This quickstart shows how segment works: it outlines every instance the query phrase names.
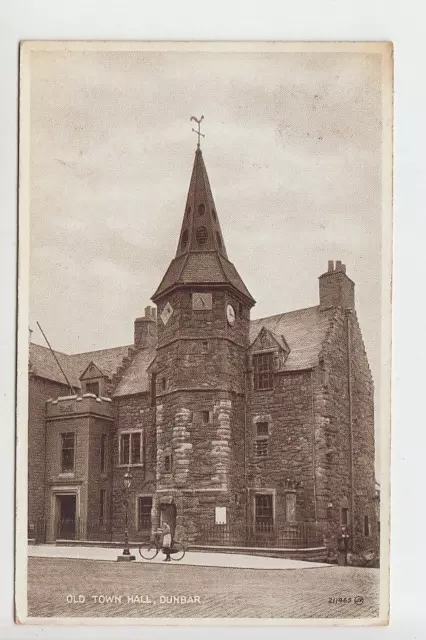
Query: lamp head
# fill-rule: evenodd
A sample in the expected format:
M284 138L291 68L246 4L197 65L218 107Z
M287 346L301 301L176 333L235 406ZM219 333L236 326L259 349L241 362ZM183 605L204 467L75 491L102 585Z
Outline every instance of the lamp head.
M126 489L129 489L131 485L132 477L131 472L130 474L129 468L124 476L124 485Z

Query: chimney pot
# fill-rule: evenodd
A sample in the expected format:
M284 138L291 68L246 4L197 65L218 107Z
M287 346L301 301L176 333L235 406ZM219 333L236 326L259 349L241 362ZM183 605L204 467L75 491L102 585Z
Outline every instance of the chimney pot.
M329 268L327 273L322 274L319 278L319 288L320 306L324 309L334 307L340 307L346 310L355 308L354 284L346 274L346 265L340 261L336 261L335 266L333 261L329 261ZM332 269L333 266L336 268Z

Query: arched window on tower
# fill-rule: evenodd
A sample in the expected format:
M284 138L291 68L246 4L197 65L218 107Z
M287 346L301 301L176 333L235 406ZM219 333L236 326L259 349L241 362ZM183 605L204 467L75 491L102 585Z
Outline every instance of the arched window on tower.
M189 238L188 230L184 230L183 234L182 235L181 244L182 248L186 247L186 246L188 243L188 236Z

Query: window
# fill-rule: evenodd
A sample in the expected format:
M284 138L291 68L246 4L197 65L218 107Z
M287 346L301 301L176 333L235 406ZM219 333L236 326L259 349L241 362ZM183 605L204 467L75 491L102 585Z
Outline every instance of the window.
M120 434L120 464L129 466L134 465L142 465L142 431L135 431L133 432L128 432Z
M267 457L268 453L268 440L266 439L259 439L257 440L256 441L256 457Z
M365 537L369 537L370 533L369 519L368 515L365 515L364 518L364 535Z
M101 473L105 473L105 472L107 468L107 434L102 434L101 436L100 457L101 469Z
M342 508L341 511L341 524L347 526L349 525L349 512L348 508Z
M99 500L99 520L100 524L104 524L106 517L106 490L104 489L100 489Z
M202 202L198 207L198 212L200 216L204 215L205 211L205 206Z
M268 422L258 422L256 425L257 432L257 436L259 437L264 436L268 436L269 434L269 426Z
M255 494L255 522L257 530L267 529L273 526L273 494Z
M209 346L207 341L202 341L202 352L203 354L207 354L209 351Z
M71 433L65 433L61 434L62 443L61 444L61 470L63 473L70 472L74 472L75 445L75 433L73 432Z
M91 393L97 395L95 396L99 396L99 382L87 382L86 385L86 393Z
M208 233L206 227L202 226L201 226L197 228L196 233L196 237L197 241L200 245L204 245L207 241L208 237Z
M286 496L286 521L289 522L295 522L296 520L296 494L294 493L287 493Z
M219 249L223 248L222 247L222 242L221 237L219 233L219 232L216 231L216 238Z
M140 496L138 499L138 530L151 532L151 520L152 500L152 496Z
M209 424L210 420L210 412L208 411L202 411L201 414L202 424Z
M172 471L172 456L171 454L167 454L164 458L164 472L167 473L171 473Z
M256 435L257 437L255 445L255 449L256 457L260 458L267 457L268 453L268 444L269 430L269 426L268 422L260 422L256 424Z
M164 376L161 380L161 384L163 392L165 389L166 391L167 382L166 384L166 379Z
M211 211L213 219L215 220L217 219L215 210L213 208Z
M184 230L183 235L182 233L181 245L184 249L188 243L189 233L188 235L188 230Z
M266 353L256 354L253 356L254 374L254 384L255 390L265 390L273 388L272 367L273 359L273 353Z

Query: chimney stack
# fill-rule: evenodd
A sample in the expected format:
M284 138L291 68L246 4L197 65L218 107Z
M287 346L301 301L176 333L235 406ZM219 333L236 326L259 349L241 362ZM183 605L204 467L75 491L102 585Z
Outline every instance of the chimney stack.
M332 260L328 260L328 270L319 277L319 288L320 306L324 309L332 307L340 307L346 309L355 309L354 283L346 274L346 265L339 260L335 262Z
M134 347L137 349L144 349L150 347L154 347L157 343L156 309L148 305L145 309L145 316L135 319L134 324Z

